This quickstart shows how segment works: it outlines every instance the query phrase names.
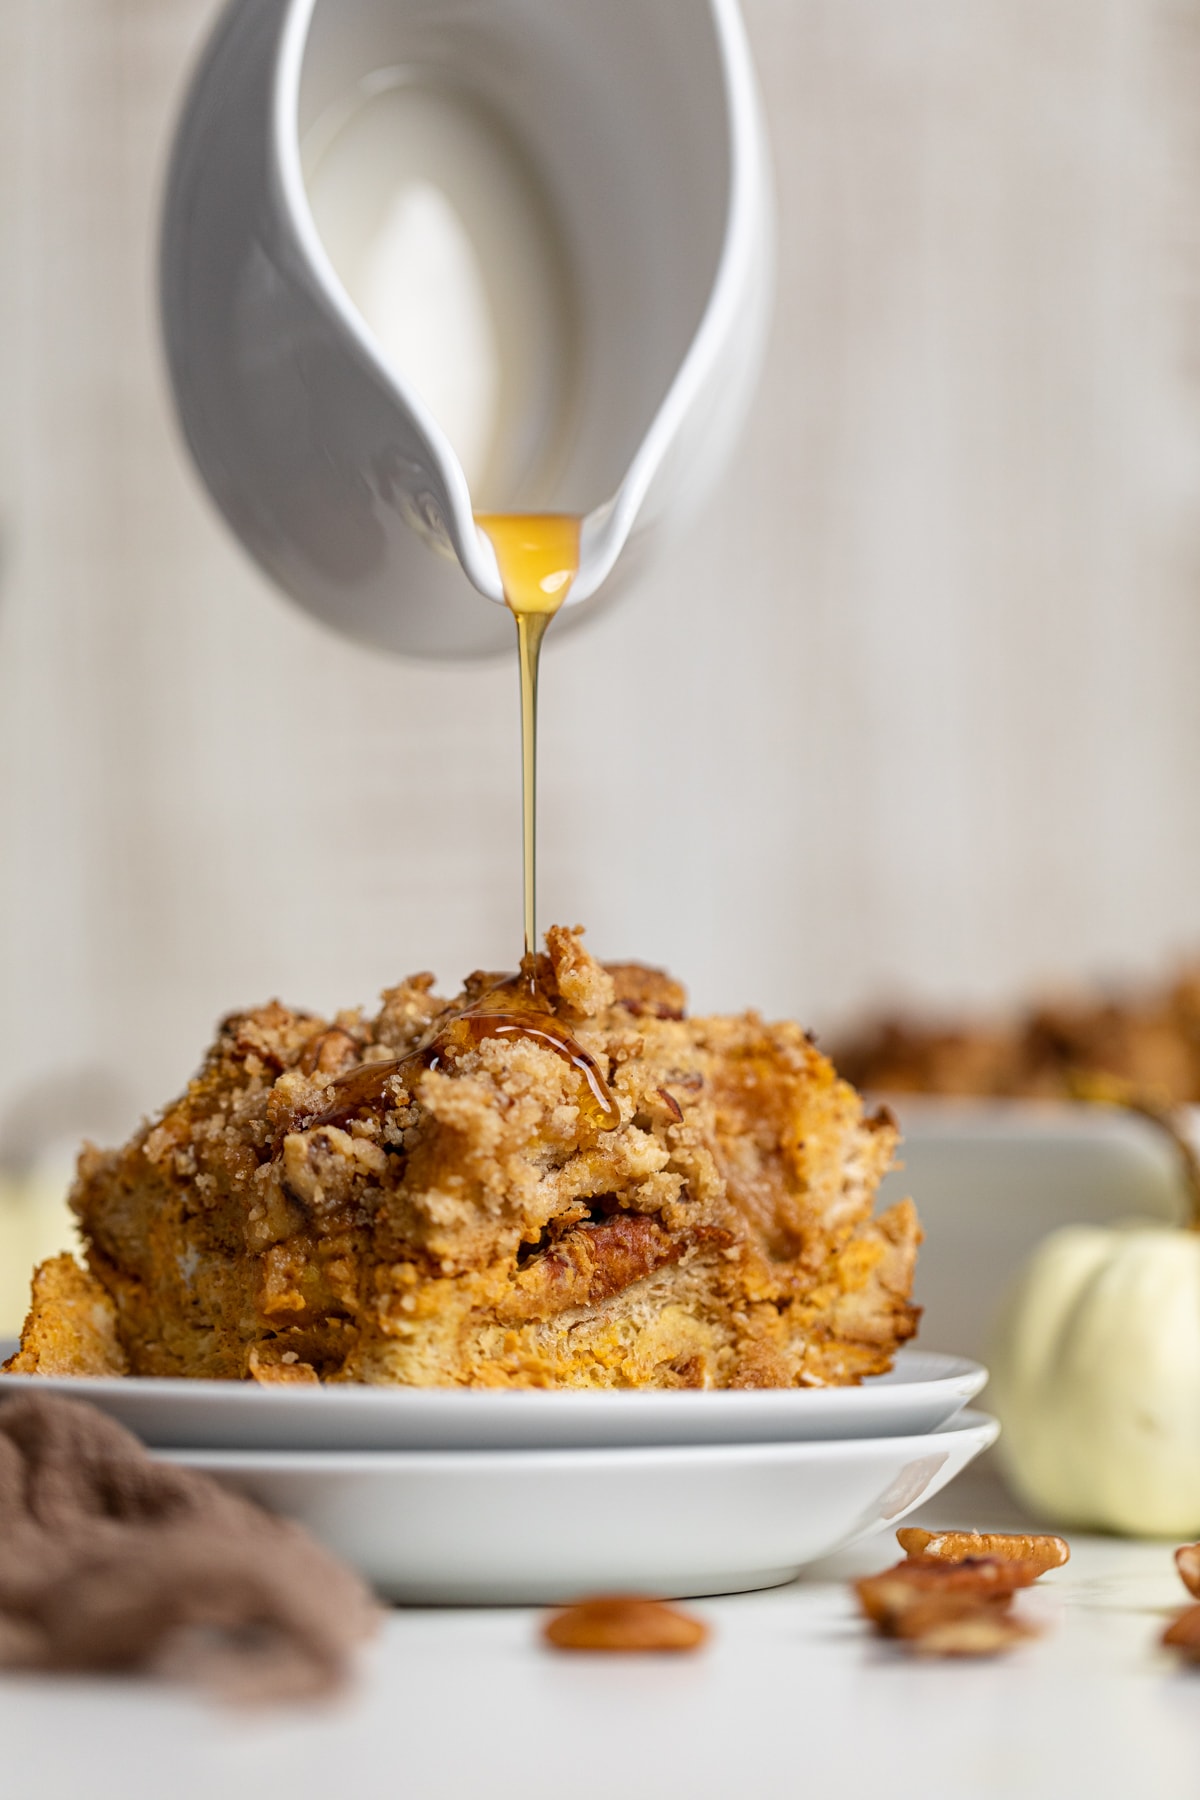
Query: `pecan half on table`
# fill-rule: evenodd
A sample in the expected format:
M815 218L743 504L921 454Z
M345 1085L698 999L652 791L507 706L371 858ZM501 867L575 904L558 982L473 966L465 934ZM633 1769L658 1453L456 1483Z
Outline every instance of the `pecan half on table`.
M992 1558L1036 1566L1039 1574L1063 1565L1069 1560L1070 1550L1065 1538L1052 1534L986 1533L959 1531L932 1532L918 1528L905 1528L895 1532L899 1546L911 1557L920 1557L955 1563L971 1558Z
M678 1652L696 1649L708 1638L708 1627L698 1619L649 1597L630 1595L610 1595L588 1598L555 1615L542 1628L546 1641L557 1649L611 1652Z

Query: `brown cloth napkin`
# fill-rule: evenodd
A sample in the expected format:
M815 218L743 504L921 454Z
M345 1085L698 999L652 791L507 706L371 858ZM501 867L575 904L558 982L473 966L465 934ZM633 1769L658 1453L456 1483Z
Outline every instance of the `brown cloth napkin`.
M378 1612L363 1582L293 1522L278 1518L199 1473L152 1460L133 1435L89 1404L33 1393L0 1404L0 1666L53 1670L149 1670L200 1680L229 1699L285 1699L330 1692L346 1681L353 1647L373 1631Z

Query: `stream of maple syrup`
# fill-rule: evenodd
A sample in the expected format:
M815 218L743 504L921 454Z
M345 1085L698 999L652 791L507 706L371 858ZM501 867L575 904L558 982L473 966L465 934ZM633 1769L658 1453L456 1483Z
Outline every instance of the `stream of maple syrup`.
M523 872L524 890L524 953L527 960L536 955L536 873L537 729L538 681L541 646L546 630L566 598L579 567L581 521L577 516L565 514L476 514L476 522L493 544L507 605L516 619L521 699Z
M581 1113L598 1130L614 1129L620 1122L620 1111L596 1062L555 1016L553 1003L538 978L536 906L537 702L541 644L548 626L566 598L579 566L581 520L566 514L478 514L475 519L495 549L505 597L516 620L521 699L524 950L519 973L502 979L465 1007L438 1019L418 1048L402 1059L363 1065L334 1080L324 1096L324 1111L293 1121L292 1129L344 1124L364 1107L377 1106L389 1096L391 1078L397 1076L407 1085L420 1068L439 1068L448 1057L476 1046L486 1038L514 1035L537 1041L572 1065L581 1077Z

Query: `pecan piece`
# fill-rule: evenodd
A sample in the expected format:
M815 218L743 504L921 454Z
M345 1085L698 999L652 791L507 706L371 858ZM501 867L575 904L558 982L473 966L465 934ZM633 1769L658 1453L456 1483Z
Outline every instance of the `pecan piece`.
M911 1527L896 1531L897 1542L910 1558L934 1559L957 1564L968 1559L988 1558L1036 1566L1039 1574L1067 1563L1070 1553L1069 1546L1062 1537L1050 1534L986 1533L959 1531L933 1532Z
M306 1075L314 1074L339 1075L350 1065L360 1063L362 1051L350 1034L340 1028L331 1028L311 1038L300 1055L297 1066Z
M1188 1662L1200 1662L1200 1605L1195 1605L1178 1614L1164 1632L1162 1639L1163 1645L1180 1652Z
M682 1019L685 1015L686 993L682 986L663 971L636 963L610 963L603 966L614 983L614 1003L633 1015L672 1020Z
M547 1642L558 1649L612 1652L678 1652L696 1649L708 1638L708 1627L700 1620L648 1597L625 1595L610 1595L588 1598L554 1616L544 1625L543 1634Z
M577 1225L532 1258L519 1272L508 1295L502 1301L501 1319L508 1324L530 1318L551 1318L573 1306L602 1303L659 1268L679 1261L705 1228L685 1234L671 1235L649 1216L620 1212L598 1223Z
M984 1656L1002 1653L1032 1635L1032 1629L1011 1615L1013 1591L1036 1580L1037 1566L994 1558L972 1558L955 1564L931 1558L914 1558L878 1575L854 1584L861 1608L882 1636L901 1641L921 1655L955 1657Z
M948 1605L930 1599L911 1608L901 1617L894 1635L903 1640L919 1655L939 1657L981 1657L1005 1653L1035 1634L1030 1626L1013 1616L1003 1605Z
M1181 1578L1188 1591L1193 1597L1200 1599L1200 1542L1183 1546L1175 1551L1175 1561Z
M931 1559L913 1558L877 1575L856 1581L855 1590L864 1614L885 1633L895 1633L897 1621L907 1610L924 1602L959 1606L998 1605L1005 1608L1018 1588L1033 1584L1038 1572L1033 1566L1003 1561L993 1558L976 1558L954 1564Z

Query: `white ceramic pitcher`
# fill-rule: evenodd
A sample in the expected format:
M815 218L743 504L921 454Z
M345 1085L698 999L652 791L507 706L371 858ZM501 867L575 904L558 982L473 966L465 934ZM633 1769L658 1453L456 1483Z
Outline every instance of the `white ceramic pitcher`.
M568 605L587 603L621 558L620 574L636 573L665 526L693 512L725 466L756 378L769 310L771 262L769 182L756 86L736 0L230 0L194 76L169 169L161 252L162 309L168 364L183 434L224 516L262 566L302 606L363 642L416 655L482 654L511 642L511 621L477 596L502 601L494 554L472 511L571 511L583 515L581 566ZM420 357L438 339L442 385L469 382L471 354L454 346L454 321L434 287L406 342L387 348L388 315L371 320L337 256L337 194L357 179L334 166L351 129L369 146L408 143L429 217L457 203L437 191L438 133L460 142L465 210L441 250L485 261L497 246L473 240L508 234L508 312L526 315L519 355L498 342L497 361L507 373L524 357L524 390L491 435L505 453L475 493L444 418L434 417ZM415 235L401 221L381 292L398 300L398 331L430 279ZM365 207L385 157L358 162ZM504 216L500 190L527 196Z

